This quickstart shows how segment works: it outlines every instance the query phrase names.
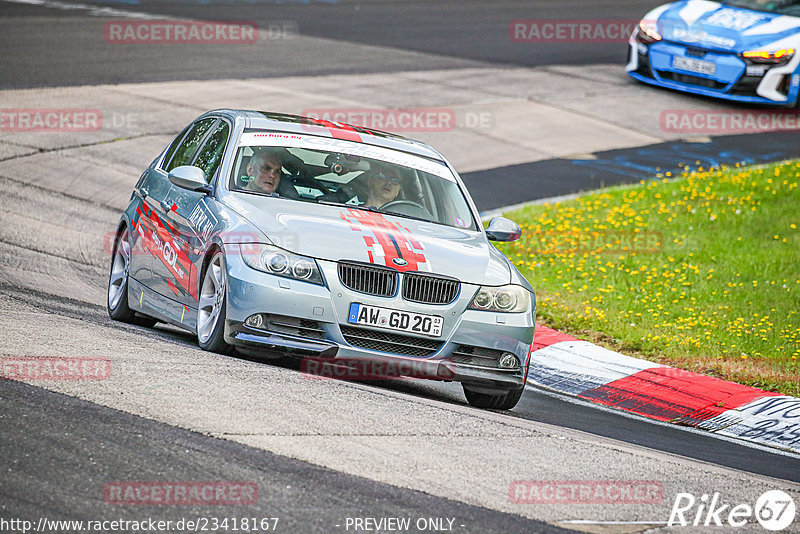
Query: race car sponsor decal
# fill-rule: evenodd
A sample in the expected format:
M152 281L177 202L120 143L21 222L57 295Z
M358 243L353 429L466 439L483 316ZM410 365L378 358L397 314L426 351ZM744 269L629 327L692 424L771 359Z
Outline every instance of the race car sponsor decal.
M134 229L140 234L144 246L152 255L160 260L171 274L175 276L175 282L168 280L168 286L178 296L178 285L190 295L194 300L198 300L196 284L196 268L188 256L188 250L183 250L173 239L179 235L167 222L162 220L146 203L142 203L136 210L136 214L133 224Z
M200 201L195 207L190 215L189 220L190 225L195 229L203 241L207 240L211 232L218 222L217 217L213 214L204 201Z
M349 155L375 159L407 167L435 175L452 182L456 181L452 173L444 163L407 153L362 142L354 142L347 139L309 135L282 134L246 132L240 136L239 147L268 146L274 146L288 148L302 148L332 152L338 152Z
M705 42L728 48L732 48L736 45L736 41L733 39L715 35L702 30L675 28L672 33L672 37L674 40L686 43L698 43Z
M709 25L740 31L755 25L763 23L768 21L770 17L764 15L753 11L727 8L723 8L716 11L706 18L704 22Z
M370 263L385 265L401 272L410 271L431 271L431 267L424 254L424 245L412 237L409 229L400 224L387 220L383 214L351 208L340 212L340 217L349 224L352 230L361 233L367 248L367 252Z

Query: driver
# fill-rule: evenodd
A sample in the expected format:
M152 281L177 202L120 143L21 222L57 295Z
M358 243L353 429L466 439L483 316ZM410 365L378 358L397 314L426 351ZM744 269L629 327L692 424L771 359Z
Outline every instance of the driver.
M248 182L244 188L245 190L269 194L275 193L280 183L282 176L283 159L279 153L263 149L255 150L247 165L246 172L252 179Z
M367 199L364 205L371 206L380 207L395 200L399 195L401 188L401 177L396 169L389 168L374 171L370 171L367 178Z

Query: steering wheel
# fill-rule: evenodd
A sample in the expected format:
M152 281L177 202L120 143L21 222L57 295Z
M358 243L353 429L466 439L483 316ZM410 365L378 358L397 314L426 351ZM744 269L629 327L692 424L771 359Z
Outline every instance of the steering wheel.
M381 211L391 212L404 215L426 219L432 219L433 217L431 213L423 206L416 202L404 199L400 199L389 202L380 207Z

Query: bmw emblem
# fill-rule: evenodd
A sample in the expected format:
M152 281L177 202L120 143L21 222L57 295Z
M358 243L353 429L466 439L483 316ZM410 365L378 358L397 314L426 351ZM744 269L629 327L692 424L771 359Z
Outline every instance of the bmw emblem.
M395 265L401 266L405 266L409 263L407 261L401 258L393 258L392 261Z

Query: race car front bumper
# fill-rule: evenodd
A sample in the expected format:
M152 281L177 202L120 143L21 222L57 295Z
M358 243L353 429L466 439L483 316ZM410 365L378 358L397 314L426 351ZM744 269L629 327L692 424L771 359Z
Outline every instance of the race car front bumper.
M631 38L629 42L629 54L626 70L629 75L638 81L680 91L733 101L784 107L795 105L800 91L800 76L797 72L800 61L800 53L785 65L752 64L735 54L694 48L683 44L661 41L647 45ZM695 58L714 65L714 74L708 74L676 68L673 61L677 58Z
M436 338L409 335L384 329L348 324L346 308L352 300L387 307L412 307L420 313L420 305L410 305L397 299L372 299L362 294L355 295L339 284L334 262L319 262L326 281L325 286L283 278L252 269L235 254L227 254L228 285L224 339L230 344L249 349L275 349L303 359L302 370L310 374L361 380L400 376L461 382L483 392L501 392L524 387L534 329L534 312L501 314L467 309L475 290L463 283L462 295L451 305L436 307L435 313L447 317L442 335ZM514 356L515 366L501 367L501 360L511 361L509 355Z

